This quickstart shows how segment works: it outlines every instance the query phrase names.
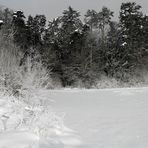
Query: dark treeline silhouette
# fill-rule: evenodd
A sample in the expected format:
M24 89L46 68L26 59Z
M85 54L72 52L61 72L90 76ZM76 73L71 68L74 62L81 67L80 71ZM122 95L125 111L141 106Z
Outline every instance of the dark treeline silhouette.
M24 54L20 63L20 67L29 55L34 59L38 54L43 63L51 72L53 77L56 77L60 79L63 86L75 86L79 81L87 87L90 87L95 84L101 75L105 75L109 77L115 78L121 81L129 81L130 77L135 74L135 70L142 67L146 67L148 61L146 60L148 55L148 16L142 13L140 4L139 6L134 2L121 3L121 6L119 16L119 23L112 20L114 13L108 7L104 7L98 12L94 10L88 10L84 17L84 22L80 18L80 13L71 7L66 10L64 10L62 15L56 18L51 21L47 21L45 15L28 16L28 18L25 17L22 11L18 11L14 12L8 9L0 10L0 20L1 24L0 26L2 34L6 38L11 36L15 45L18 45Z

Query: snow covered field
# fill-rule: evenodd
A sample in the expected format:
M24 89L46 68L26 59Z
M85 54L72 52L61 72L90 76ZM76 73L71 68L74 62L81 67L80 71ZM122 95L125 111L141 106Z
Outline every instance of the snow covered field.
M50 96L56 101L54 109L58 112L66 112L65 120L65 125L72 129L77 131L77 135L81 136L81 144L76 147L83 148L148 148L148 88L138 88L136 89L122 89L100 90L77 90L69 91L71 90L59 91L51 91Z
M47 92L45 90L46 95L49 96L48 98L53 100L53 110L60 116L64 116L64 124L62 129L51 129L51 139L47 142L42 139L38 136L33 134L26 131L5 131L0 133L0 148L3 148L7 145L8 148L12 147L19 148L27 143L28 144L26 148L30 148L29 145L36 148L101 148L148 148L148 88L136 88L134 89L123 89L89 90L78 90L76 89L72 90L68 89L62 90L51 90Z

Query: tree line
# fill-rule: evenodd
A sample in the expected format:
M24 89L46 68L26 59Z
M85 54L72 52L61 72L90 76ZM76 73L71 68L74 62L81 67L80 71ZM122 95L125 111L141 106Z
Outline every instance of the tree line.
M0 27L2 34L6 39L12 37L14 44L20 48L24 55L20 62L20 67L26 59L27 56L31 56L33 60L38 60L37 54L42 61L43 65L47 67L51 71L51 75L60 79L61 82L64 87L69 86L74 86L80 81L84 84L89 87L95 84L97 80L102 74L111 77L124 81L128 81L129 77L128 76L134 74L136 68L145 66L147 64L148 48L148 16L144 14L141 10L142 7L134 2L128 2L126 3L122 3L119 14L119 22L113 21L114 12L105 6L98 12L94 10L88 10L84 17L84 22L80 18L80 12L76 11L72 7L68 7L68 9L63 11L62 15L56 18L51 21L47 21L45 15L38 15L25 17L23 11L18 11L14 12L7 8L0 11Z

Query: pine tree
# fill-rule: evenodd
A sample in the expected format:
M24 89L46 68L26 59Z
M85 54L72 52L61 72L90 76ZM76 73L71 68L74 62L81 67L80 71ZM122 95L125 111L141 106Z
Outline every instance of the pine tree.
M110 50L107 46L107 38L108 32L111 22L111 20L113 16L113 12L109 9L107 7L103 7L101 11L98 14L98 24L99 34L100 32L99 37L99 42L98 53L98 57L99 61L97 62L101 62L100 66L107 75L109 74L109 67L110 63L108 62L110 62L109 58Z
M46 21L46 17L43 15L37 15L33 18L32 16L29 16L27 21L27 25L31 38L30 42L31 46L36 47L42 44L43 40L44 32L45 34Z
M72 58L75 54L77 49L75 48L74 41L74 33L78 32L82 30L82 23L79 17L80 17L80 13L73 9L74 8L69 7L68 10L64 10L63 14L60 19L60 30L58 35L58 39L56 43L57 43L56 46L57 50L56 54L58 54L59 55L56 57L60 58L58 60L60 63L60 73L63 85L63 86L70 85L71 85L73 81L71 75L72 77L71 72L72 74L71 69L73 60L72 59L74 58ZM75 43L77 44L76 41Z
M141 26L143 30L143 35L144 33L143 37L143 42L145 51L146 50L148 50L148 17L146 14L143 18L143 25Z
M48 26L45 31L44 40L44 47L45 51L44 55L44 59L43 59L47 67L48 66L51 70L52 68L52 72L60 77L62 69L61 71L61 63L60 59L61 59L60 45L60 40L61 36L60 38L61 22L60 17L59 17L57 18L56 18L51 21L49 21Z
M95 28L97 28L98 22L98 13L94 10L88 10L86 14L85 15L84 21L85 23L86 24L90 27L91 31Z
M46 45L47 46L51 46L56 42L57 42L59 37L61 26L61 22L60 17L54 19L53 20L48 22L48 26L46 30L45 31L44 41Z
M64 10L63 15L61 18L61 25L62 23L61 28L60 37L61 43L60 48L62 49L61 54L62 57L60 58L63 58L63 62L65 58L65 62L69 62L68 59L69 57L70 59L70 53L71 55L72 51L69 47L70 47L72 42L71 37L71 36L75 31L80 30L81 30L82 26L82 23L79 17L80 17L80 16L79 12L78 12L72 8L70 7L69 6L68 10Z
M121 7L120 16L120 23L121 27L122 39L121 48L124 53L123 52L124 57L123 58L124 64L122 64L127 66L127 68L128 68L136 66L137 63L140 62L141 54L142 54L140 49L141 49L142 44L143 32L143 15L141 11L140 12L141 7L140 5L136 5L136 3L133 3L130 2L126 3L122 3Z
M109 25L111 21L112 16L113 18L113 13L114 12L110 11L111 10L106 7L101 8L103 9L98 13L98 26L101 31L101 34L102 46L106 45L105 44L106 38L106 29L107 31L106 27L109 26Z
M120 42L120 35L119 24L116 22L111 21L109 25L109 32L107 34L107 48L104 59L105 57L104 63L105 61L104 67L105 65L104 69L107 75L112 76L114 76L120 66L120 62L119 58L120 54L119 48Z
M95 43L94 35L97 31L98 25L98 13L94 10L88 10L86 14L85 15L84 22L85 20L86 25L88 25L90 29L89 34L89 38L88 36L87 41L89 52L89 65L92 69L94 58L93 59L94 51L94 41Z
M14 12L13 15L13 22L12 20L13 28L13 32L14 42L15 42L17 46L19 46L23 49L24 53L28 47L27 31L26 25L25 22L25 17L23 12L19 10L19 11Z

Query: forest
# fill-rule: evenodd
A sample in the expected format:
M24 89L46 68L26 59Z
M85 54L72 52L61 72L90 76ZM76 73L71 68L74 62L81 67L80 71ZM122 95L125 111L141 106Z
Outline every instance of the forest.
M114 148L116 147L121 148L125 147L144 148L148 147L148 136L147 132L148 118L148 98L147 100L148 91L148 16L142 12L142 7L134 2L127 2L121 4L118 18L115 22L114 12L107 7L103 7L100 11L92 10L88 10L83 17L80 12L69 6L60 16L49 21L44 14L32 16L25 16L24 10L13 10L10 8L0 8L0 148L7 148L79 148L99 148L107 147Z
M114 12L105 6L98 12L94 10L88 10L84 16L83 15L84 20L80 19L81 13L70 6L60 16L50 21L47 20L45 15L25 16L23 11L20 10L14 11L8 8L0 8L0 65L1 78L0 83L6 87L11 87L11 89L17 93L17 89L21 87L22 83L22 79L19 77L25 77L29 72L34 73L35 81L33 78L32 74L28 82L32 81L33 82L40 79L39 85L45 85L49 88L65 87L96 88L134 86L142 86L147 84L148 59L148 16L141 11L142 7L134 2L121 3L118 22L113 20ZM43 79L40 78L44 75Z

